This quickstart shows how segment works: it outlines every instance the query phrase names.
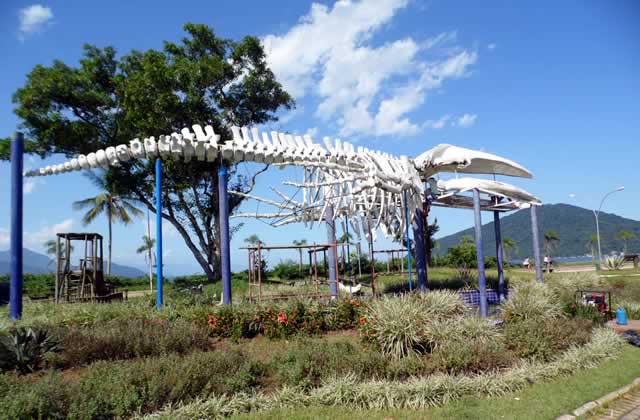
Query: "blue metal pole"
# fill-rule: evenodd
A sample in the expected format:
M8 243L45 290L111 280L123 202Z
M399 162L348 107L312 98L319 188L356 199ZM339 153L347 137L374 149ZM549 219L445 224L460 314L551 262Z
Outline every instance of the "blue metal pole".
M228 172L226 166L221 165L218 172L218 189L219 201L220 235L221 274L222 278L223 298L223 304L228 305L232 303L231 273L230 264L230 244L229 221L228 186Z
M163 305L163 260L162 229L162 162L158 157L155 162L156 180L156 189L155 193L156 197L156 248L157 280L157 293L156 302L158 311Z
M417 208L413 220L413 232L415 244L416 269L417 273L417 285L420 292L427 292L427 287L426 256L424 242L424 213L421 208Z
M412 279L412 271L411 248L411 244L409 232L409 227L410 223L408 207L407 195L407 191L405 189L404 193L405 211L405 222L406 232L405 232L407 248L407 263L408 271L409 291L411 292L413 288Z
M494 211L494 224L495 234L496 248L496 252L498 275L498 292L499 300L501 301L505 298L504 269L503 245L502 240L500 218L500 214L498 211Z
M475 225L475 235L478 271L478 277L480 297L480 317L488 317L488 306L486 292L486 283L482 235L481 229L482 227L480 200L480 194L479 190L475 189L473 191L473 197Z
M23 278L23 162L24 140L22 132L15 132L11 142L11 241L10 246L11 250L10 279L10 309L9 314L11 319L18 320L22 317Z
M328 254L328 268L330 293L333 298L338 298L338 288L337 284L338 278L336 267L336 262L337 246L335 230L335 221L333 218L334 210L332 205L327 205L325 213L325 219L327 230L327 243L333 247Z
M539 236L539 230L538 225L536 205L531 205L531 217L532 233L533 241L534 261L536 272L536 280L539 282L543 282L542 266L542 262L540 253Z

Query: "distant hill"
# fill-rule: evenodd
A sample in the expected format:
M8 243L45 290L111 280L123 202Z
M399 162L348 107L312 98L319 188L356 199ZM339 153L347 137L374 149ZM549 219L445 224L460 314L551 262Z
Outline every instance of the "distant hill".
M550 204L541 206L538 213L541 247L543 246L543 233L549 230L554 230L559 233L560 241L553 256L564 257L585 255L590 252L587 244L590 238L595 232L595 219L592 211L584 208L566 204ZM637 238L629 242L629 252L640 252L640 221L624 218L613 214L601 212L599 218L602 252L606 254L612 251L623 251L623 242L616 239L616 234L622 230L633 231ZM532 234L529 210L523 210L501 217L501 225L503 237L510 237L517 242L518 250L511 258L518 259L533 255ZM484 221L492 220L483 226L482 232L485 256L495 256L495 237L492 213L483 212L482 216ZM450 247L458 244L461 238L466 235L474 236L474 229L470 228L448 236L437 239L439 246L436 252L437 256L445 254Z
M50 258L46 256L25 248L23 250L23 269L24 273L42 274L51 272L55 270L55 263L51 262ZM133 267L121 265L112 262L112 274L124 277L136 277L145 276L146 273L139 269ZM0 251L0 275L7 274L10 272L10 253L9 249L4 251ZM106 269L106 260L105 262L105 271Z

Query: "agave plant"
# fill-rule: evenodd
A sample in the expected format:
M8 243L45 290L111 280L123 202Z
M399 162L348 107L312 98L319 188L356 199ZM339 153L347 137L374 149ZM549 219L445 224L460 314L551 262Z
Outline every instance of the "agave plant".
M5 336L0 336L0 370L16 370L21 373L27 373L35 371L41 367L45 355L51 352L55 352L59 350L58 344L46 330L36 330L21 327L16 329L11 335Z
M605 266L610 270L617 270L621 269L624 262L624 257L615 255L613 256L607 256L605 259Z

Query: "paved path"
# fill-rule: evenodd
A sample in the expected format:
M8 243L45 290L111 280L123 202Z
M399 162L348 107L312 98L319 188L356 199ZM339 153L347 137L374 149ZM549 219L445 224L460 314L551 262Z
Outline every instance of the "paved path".
M591 417L591 419L598 420L609 420L613 419L626 420L640 420L640 388L636 388L618 399L608 404L607 408L601 408L598 415Z

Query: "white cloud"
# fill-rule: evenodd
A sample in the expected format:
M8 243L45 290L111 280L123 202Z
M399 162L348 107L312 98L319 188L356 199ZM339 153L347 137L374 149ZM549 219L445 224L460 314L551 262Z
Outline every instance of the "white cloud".
M457 121L457 125L463 127L468 127L474 124L477 118L477 114L465 114L460 117L459 117Z
M46 241L54 238L56 233L69 232L74 224L73 219L66 219L61 222L51 225L43 225L38 231L23 231L23 241L25 246L30 248L41 249ZM0 246L5 246L9 244L10 233L8 229L0 228Z
M306 130L305 135L309 135L311 138L315 138L318 132L318 128L316 127L312 127Z
M314 114L323 121L333 121L337 124L340 135L366 134L375 135L409 135L418 132L420 127L409 119L409 114L422 105L428 92L441 86L445 80L463 77L468 73L468 69L477 59L477 53L455 47L439 48L456 40L456 32L443 33L427 40L417 41L409 37L390 41L379 45L373 45L372 39L384 25L389 23L399 10L407 6L409 0L381 0L359 1L340 0L331 7L314 3L309 13L287 32L281 35L267 35L263 39L269 65L285 88L297 99L311 94L320 102Z
M493 50L498 46L494 43L491 43L487 45L487 49L492 50Z
M574 193L570 193L567 195L571 198L575 198L576 196L576 194Z
M436 120L429 120L424 123L425 127L435 129L439 129L443 128L451 117L447 114Z
M36 184L34 180L29 179L25 181L24 180L23 189L23 193L26 194L30 194L34 189Z
M4 247L5 246L9 245L10 241L10 234L9 230L4 228L0 228L0 246Z
M22 41L27 36L40 31L46 27L50 23L53 18L53 13L51 8L43 6L39 4L35 4L19 10L19 36Z

